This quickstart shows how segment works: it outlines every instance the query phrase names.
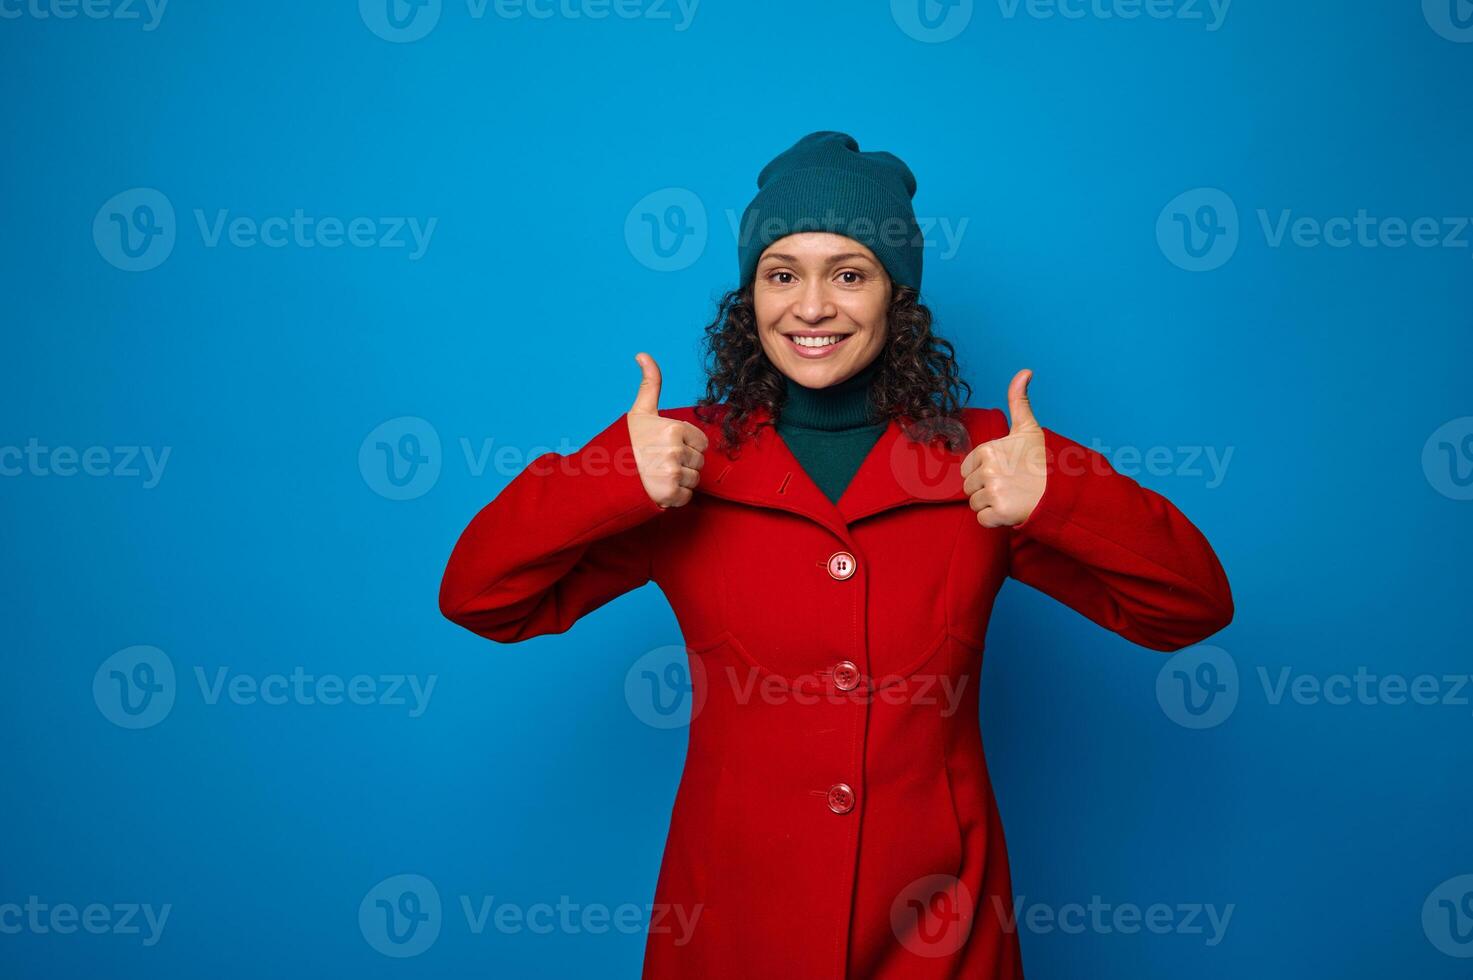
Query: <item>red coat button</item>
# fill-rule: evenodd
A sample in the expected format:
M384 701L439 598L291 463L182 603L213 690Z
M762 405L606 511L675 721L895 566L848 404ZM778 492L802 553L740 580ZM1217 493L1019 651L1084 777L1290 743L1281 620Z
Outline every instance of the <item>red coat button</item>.
M836 664L833 670L833 678L835 686L838 690L845 691L853 690L859 683L859 672L857 667L853 662L845 660Z
M832 811L837 814L845 814L854 808L854 796L852 788L846 783L837 783L829 788L827 795L827 804Z
M857 562L852 554L840 551L829 557L827 564L827 570L831 577L837 580L845 580L851 577L857 569Z

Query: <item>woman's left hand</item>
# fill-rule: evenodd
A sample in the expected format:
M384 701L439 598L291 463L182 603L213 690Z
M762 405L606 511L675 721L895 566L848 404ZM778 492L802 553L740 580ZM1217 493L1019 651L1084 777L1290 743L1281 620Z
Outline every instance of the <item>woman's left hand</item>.
M1007 436L981 444L971 451L961 465L964 489L980 524L985 527L1013 526L1023 523L1032 513L1044 492L1047 476L1044 432L1033 415L1027 393L1032 371L1024 368L1010 382L1008 397L1011 426Z

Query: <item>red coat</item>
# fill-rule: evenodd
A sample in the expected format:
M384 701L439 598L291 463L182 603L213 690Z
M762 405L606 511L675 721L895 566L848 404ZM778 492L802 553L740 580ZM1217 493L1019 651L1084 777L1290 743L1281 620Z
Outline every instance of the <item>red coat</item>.
M1004 836L986 768L979 725L977 680L993 597L1009 575L1060 600L1102 626L1151 649L1174 650L1201 640L1229 623L1234 608L1224 572L1203 535L1169 501L1113 470L1104 457L1045 428L1050 473L1039 506L1022 526L988 529L979 525L961 489L961 453L923 452L891 422L835 506L820 492L773 429L765 428L732 459L719 450L719 430L683 408L660 413L700 425L711 439L699 487L688 506L663 510L647 496L637 472L623 415L575 454L540 456L473 519L454 549L442 584L441 609L454 622L500 643L568 630L583 614L653 579L674 607L690 655L693 704L687 759L674 806L655 898L657 909L681 907L694 930L650 929L643 976L654 978L1021 978ZM973 445L1008 434L1002 411L967 409L965 418Z

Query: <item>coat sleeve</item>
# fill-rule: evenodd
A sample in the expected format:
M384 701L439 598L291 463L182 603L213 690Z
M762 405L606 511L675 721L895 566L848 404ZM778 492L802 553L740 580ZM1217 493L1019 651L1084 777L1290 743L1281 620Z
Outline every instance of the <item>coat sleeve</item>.
M475 516L456 543L443 576L439 596L440 609L448 619L484 637L506 644L549 633L564 633L580 616L651 580L651 523L667 512L649 497L638 474L625 417L621 416L577 452L566 455L550 452L536 458Z
M1116 471L1103 455L1044 428L1048 471L1045 491L1029 519L1011 529L1010 575L1066 604L1098 624L1148 648L1171 652L1202 640L1225 627L1233 619L1234 607L1229 585L1218 558L1201 532L1168 500Z

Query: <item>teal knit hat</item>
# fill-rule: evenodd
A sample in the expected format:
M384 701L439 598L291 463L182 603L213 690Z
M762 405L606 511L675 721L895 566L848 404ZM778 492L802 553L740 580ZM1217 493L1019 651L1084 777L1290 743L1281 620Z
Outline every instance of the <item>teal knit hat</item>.
M882 151L860 152L857 141L846 133L821 130L805 136L766 165L757 178L758 192L744 212L738 231L739 282L744 285L753 277L760 255L772 243L791 234L817 231L834 232L863 243L875 254L895 283L920 289L922 274L922 238L911 203L917 186L909 166L893 154Z

